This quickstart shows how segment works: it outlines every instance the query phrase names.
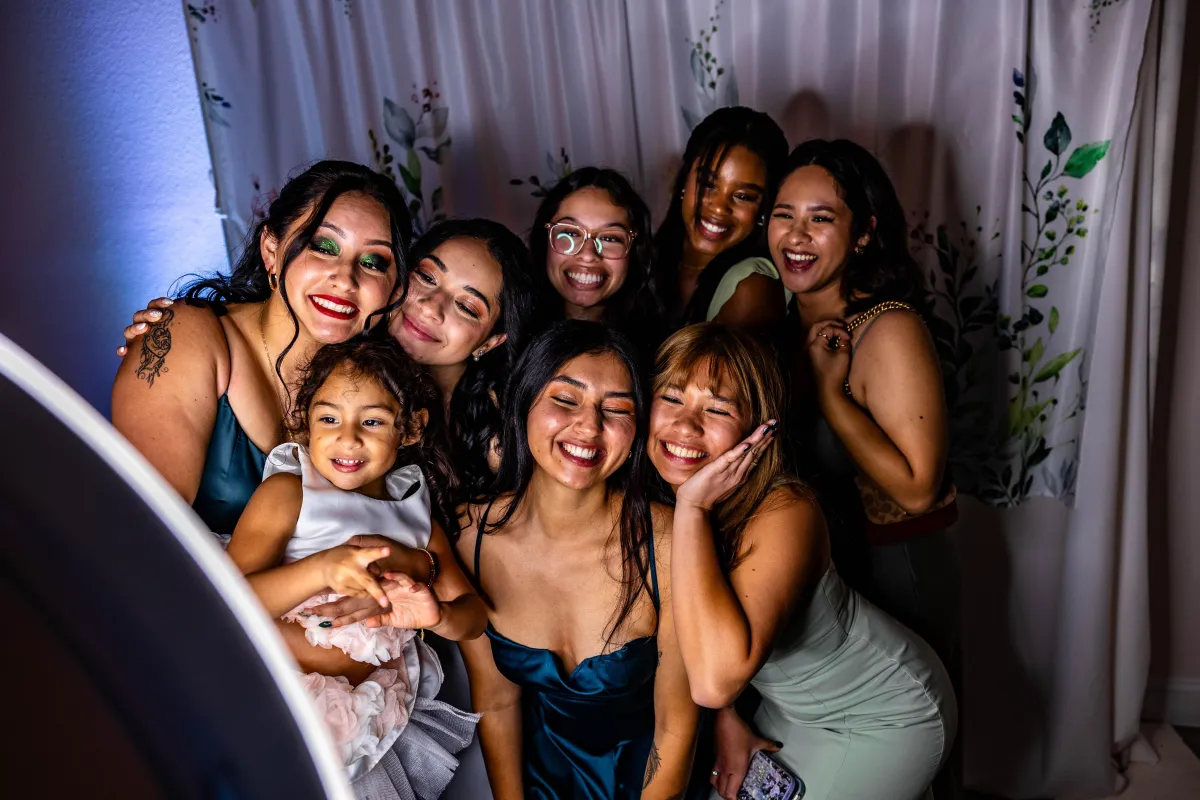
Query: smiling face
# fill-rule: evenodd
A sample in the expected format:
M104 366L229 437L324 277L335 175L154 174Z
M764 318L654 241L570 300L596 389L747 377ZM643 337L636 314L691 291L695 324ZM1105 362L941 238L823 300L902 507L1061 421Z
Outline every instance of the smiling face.
M589 238L573 255L564 255L554 250L554 241L547 247L546 268L550 282L566 304L568 317L580 317L583 310L601 306L623 286L629 274L629 252L619 258L604 258L598 253L593 240ZM622 237L628 240L631 222L627 210L615 202L606 190L596 187L585 187L570 194L562 202L550 224L571 223L599 238L603 248L607 238Z
M502 267L492 256L484 242L470 237L457 237L442 243L413 267L405 301L389 320L389 331L412 359L427 366L448 366L464 362L475 352L489 349L499 342L490 334L500 314L500 295L502 284Z
M359 492L374 497L386 497L385 478L395 463L398 449L404 442L405 421L399 419L400 403L377 381L354 373L341 366L329 376L314 395L309 407L308 448L313 465L316 471L340 489Z
M678 487L705 465L727 452L749 435L752 425L732 383L721 371L711 376L708 362L699 363L686 380L670 381L660 387L652 402L648 449L651 461L665 481L673 487Z
M368 316L385 305L396 282L397 270L393 260L389 216L381 203L361 193L348 193L339 196L332 204L306 249L288 265L281 283L301 330L321 344L342 342L361 331ZM260 241L260 251L268 271L278 276L288 247L307 222L303 216L284 233L282 242L265 230Z
M588 489L604 483L627 459L636 434L636 411L632 379L624 363L613 354L589 354L570 359L543 389L531 407L526 422L526 432L531 453L538 467L561 484L576 489Z
M727 151L715 170L710 171L693 166L686 182L681 206L685 225L687 256L708 260L743 241L753 232L759 217L767 180L767 168L763 160L744 146L734 146ZM696 221L696 205L701 186L705 189L700 209L700 220Z
M784 287L796 294L812 293L839 283L847 260L856 244L865 246L870 237L865 235L854 241L852 214L840 196L839 187L830 173L820 166L808 165L793 171L781 184L768 225L768 242L772 258L779 269Z

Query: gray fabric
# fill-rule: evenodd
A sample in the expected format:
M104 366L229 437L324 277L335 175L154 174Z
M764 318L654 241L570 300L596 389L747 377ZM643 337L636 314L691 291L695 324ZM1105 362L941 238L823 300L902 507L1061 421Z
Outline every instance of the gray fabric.
M468 746L473 738L478 715L462 711L439 700L418 697L407 728L394 745L374 769L353 784L358 800L433 800L441 795L453 777L459 762L454 756Z

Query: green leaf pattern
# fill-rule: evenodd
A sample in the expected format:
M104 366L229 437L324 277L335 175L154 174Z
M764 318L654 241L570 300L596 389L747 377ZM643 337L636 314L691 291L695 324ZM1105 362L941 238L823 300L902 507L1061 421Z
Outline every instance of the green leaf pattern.
M419 90L414 83L410 101L413 112L388 97L384 97L382 116L384 130L392 143L382 141L373 128L368 130L376 170L386 175L402 189L407 199L415 233L420 236L433 223L446 219L443 187L438 185L431 188L424 185L425 170L419 153L430 163L440 168L446 163L451 142L447 132L450 108L437 104L441 97L435 82ZM426 203L427 190L430 198Z

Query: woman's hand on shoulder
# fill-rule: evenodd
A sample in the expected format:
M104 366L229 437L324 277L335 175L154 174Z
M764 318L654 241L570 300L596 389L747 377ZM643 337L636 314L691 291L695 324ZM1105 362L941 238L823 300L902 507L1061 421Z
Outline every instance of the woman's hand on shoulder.
M116 351L118 356L123 357L127 354L129 343L146 332L150 325L162 320L164 310L173 307L174 299L164 297L160 297L150 301L146 308L134 313L132 323L124 329L123 334L126 343L118 347Z
M190 504L198 489L220 397L229 382L230 360L221 321L209 309L180 303L161 310L162 317L134 339L116 374L112 396L112 423L133 444Z

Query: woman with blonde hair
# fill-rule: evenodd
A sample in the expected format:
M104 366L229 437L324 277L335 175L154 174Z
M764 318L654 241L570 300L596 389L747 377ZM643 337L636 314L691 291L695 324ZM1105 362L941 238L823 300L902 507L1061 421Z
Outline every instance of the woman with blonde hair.
M719 797L735 798L755 751L764 750L805 785L805 798L917 799L926 791L950 749L956 728L956 702L943 665L925 642L870 604L842 582L830 558L828 532L820 508L802 484L785 472L776 431L785 395L782 376L772 354L750 334L711 322L684 328L665 342L658 352L648 447L651 461L675 494L671 570L677 638L694 701L719 710L716 726L717 756L710 779ZM765 739L756 736L732 708L733 701L752 683L763 699L753 723Z

